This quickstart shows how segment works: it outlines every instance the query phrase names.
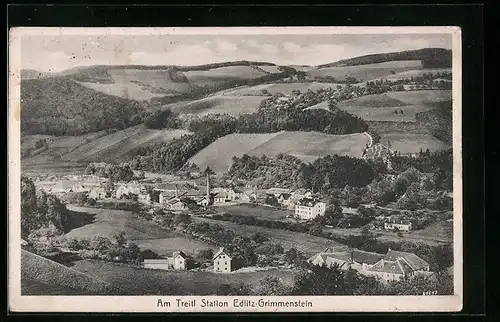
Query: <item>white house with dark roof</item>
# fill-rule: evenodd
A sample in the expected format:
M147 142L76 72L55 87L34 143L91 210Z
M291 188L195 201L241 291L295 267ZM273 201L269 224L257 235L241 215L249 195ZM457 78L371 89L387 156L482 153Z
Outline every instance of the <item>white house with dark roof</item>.
M172 257L163 258L159 259L145 259L143 263L144 268L154 269L169 270L187 270L187 263L188 257L183 251L177 251L173 253Z
M214 272L219 273L229 273L232 271L232 267L231 263L232 261L232 257L227 253L223 247L222 247L214 254L213 258L214 268Z
M313 219L319 216L324 216L326 209L326 204L322 202L312 199L301 199L295 206L295 216L299 218L304 220L308 220Z
M400 231L405 231L407 232L412 230L412 225L411 221L407 220L389 220L385 222L384 223L384 229L387 230L392 230L397 229Z
M410 278L417 275L428 274L423 272L429 272L430 270L429 263L413 253L391 250L389 249L386 255L378 262L369 269L367 270L366 275L377 276L386 281L396 280L402 278Z
M225 205L228 200L228 196L226 192L224 191L220 191L213 197L214 203L214 205Z

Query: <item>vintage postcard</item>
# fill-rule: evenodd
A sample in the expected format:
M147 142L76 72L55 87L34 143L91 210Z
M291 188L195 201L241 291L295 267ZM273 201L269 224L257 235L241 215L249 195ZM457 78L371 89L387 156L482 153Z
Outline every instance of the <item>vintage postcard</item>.
M9 308L15 312L399 312L461 311L462 295L461 31L455 27L295 27L285 28L11 28L9 44L8 168L9 210L8 286Z

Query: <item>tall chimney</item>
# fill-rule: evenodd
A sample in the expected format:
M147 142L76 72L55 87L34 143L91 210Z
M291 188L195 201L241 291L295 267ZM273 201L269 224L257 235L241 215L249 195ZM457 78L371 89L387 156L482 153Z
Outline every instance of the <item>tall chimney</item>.
M210 181L209 174L207 171L207 179L206 190L207 188L206 195L207 201L210 201Z

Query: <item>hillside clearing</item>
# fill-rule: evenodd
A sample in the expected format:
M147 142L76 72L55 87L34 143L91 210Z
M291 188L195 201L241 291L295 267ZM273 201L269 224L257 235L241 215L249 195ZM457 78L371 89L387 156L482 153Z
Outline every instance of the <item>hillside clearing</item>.
M160 130L148 129L143 124L132 127L104 136L80 146L69 153L62 156L64 160L79 162L116 162L128 160L128 153L137 148L142 146L146 146L155 143L165 143L189 133L187 130Z
M27 251L21 249L21 281L22 295L52 295L75 294L85 295L98 294L105 291L109 286L106 282L55 262Z
M91 260L83 260L75 263L74 268L80 271L103 280L112 285L113 288L112 295L119 295L215 295L219 286L223 284L228 284L235 286L243 283L252 287L258 286L263 279L267 276L274 276L279 278L284 282L290 285L293 283L295 271L282 269L272 269L254 272L234 272L230 274L217 274L212 272L194 271L170 271L146 269L138 267L134 267L122 264Z
M200 168L204 168L208 166L216 172L223 172L227 171L232 163L232 156L240 157L245 154L261 157L263 155L270 157L275 157L281 153L292 155L297 157L304 162L312 162L318 158L335 154L361 158L364 149L369 142L368 137L362 133L343 135L332 135L315 132L292 131L294 132L282 131L282 132L266 134L231 134L220 138L191 158L188 162L197 164Z
M284 94L291 95L294 90L298 90L301 92L306 92L309 90L316 91L320 89L326 89L330 88L335 89L339 85L344 86L336 83L310 82L295 82L293 83L283 83L263 84L249 87L245 87L226 92L225 95L259 95L261 96L266 95L262 92L267 90L267 93L273 94L280 93Z
M416 122L416 117L417 113L428 111L432 109L431 107L423 106L413 106L391 107L361 107L353 106L351 107L341 107L341 109L349 113L357 116L361 118L366 121L379 121L402 122ZM396 115L395 111L399 112Z
M385 78L393 75L392 71L398 73L422 69L422 65L420 61L392 61L383 63L369 64L352 66L319 68L317 69L307 71L307 74L311 77L321 77L330 76L339 79L343 79L349 76L364 81L374 79Z
M244 154L276 136L280 133L258 134L232 134L220 138L210 145L202 150L187 161L195 164L203 170L206 166L210 166L211 169L217 172L223 172L227 171L232 163L232 157L235 156L240 157Z
M222 114L226 113L235 116L257 112L260 103L267 97L261 96L239 96L219 95L217 96L211 96L201 99L189 102L180 102L166 105L161 108L169 108L173 111L180 113L201 115L212 114Z
M445 150L449 148L449 146L431 135L427 134L416 134L394 133L389 134L382 134L381 137L380 143L390 147L391 150L400 152L402 154L412 154L419 153L421 150L424 151L428 149L432 152L438 151Z
M261 206L246 204L239 204L241 205L225 206L217 207L218 212L226 212L233 215L240 216L253 216L260 219L273 220L281 220L286 219L286 216L292 212L284 210L269 207Z
M420 77L426 74L448 73L452 73L452 68L425 68L427 69L410 70L397 72L397 73L384 78L384 79L391 80L398 80L404 78L416 77Z
M72 205L68 205L68 209L73 211L95 215L93 223L89 224L73 229L66 234L67 237L84 238L90 238L97 235L110 238L113 238L116 233L121 231L125 232L126 238L132 240L143 240L159 238L166 238L177 237L177 234L169 230L163 228L147 220L134 215L129 211L81 207Z
M385 93L390 97L397 100L401 101L407 104L416 105L423 105L441 102L452 101L452 90L419 90L417 91L405 91L391 92Z
M339 102L338 105L340 107L348 107L352 106L361 107L398 107L402 106L407 105L406 103L390 96L386 93L382 94L377 94L367 95L347 100Z
M197 240L180 236L176 237L155 239L139 240L133 240L142 250L149 249L153 251L162 256L171 256L173 252L181 250L188 255L194 256L197 255L198 251L204 249L211 249L215 251L219 247Z
M213 224L218 224L239 234L249 237L258 232L271 239L281 244L285 250L285 251L291 248L295 248L304 253L307 257L323 251L328 247L341 246L341 244L332 240L303 233L294 232L286 230L268 228L257 226L243 225L226 221L220 221L204 218L194 217L194 221L207 222Z
M214 85L226 82L233 80L241 80L254 79L265 75L267 74L249 66L227 66L205 70L197 70L185 71L184 74L191 83L198 86Z

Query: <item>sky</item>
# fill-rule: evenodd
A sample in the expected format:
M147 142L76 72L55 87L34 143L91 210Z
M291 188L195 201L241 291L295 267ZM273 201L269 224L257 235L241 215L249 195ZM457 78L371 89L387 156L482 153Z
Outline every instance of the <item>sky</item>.
M318 65L337 61L343 59L370 54L435 47L452 49L452 36L448 34L331 34L305 35L300 35L141 35L137 36L111 35L71 35L43 36L23 35L21 41L22 69L32 69L44 72L56 72L79 66L100 65L177 65L186 66L238 60L263 61L283 65Z

